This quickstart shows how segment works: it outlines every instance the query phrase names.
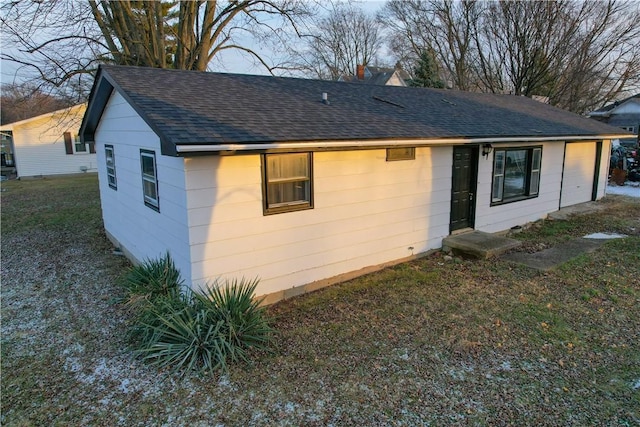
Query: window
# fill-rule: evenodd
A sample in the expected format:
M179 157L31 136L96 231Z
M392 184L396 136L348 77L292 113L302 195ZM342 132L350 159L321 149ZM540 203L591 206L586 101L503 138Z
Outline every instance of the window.
M411 160L415 159L415 147L400 147L398 148L387 148L386 161L407 160Z
M262 158L263 166L263 186L264 214L287 212L312 208L312 153L288 153L286 154L264 154Z
M76 153L81 152L87 152L87 149L86 144L81 142L79 135L75 135L74 139L75 145L75 151Z
M150 151L141 150L141 163L143 187L144 203L149 207L155 210L159 211L159 206L158 187L155 154L154 152Z
M541 154L542 148L538 147L531 148L516 148L510 149L494 150L494 161L492 195L492 204L497 204L529 198L537 197L539 189L541 160Z
M622 129L626 131L632 132L633 133L635 128L633 127L635 126L621 126Z
M112 145L105 145L106 168L107 172L107 178L109 187L117 191L116 169L115 164L114 149Z

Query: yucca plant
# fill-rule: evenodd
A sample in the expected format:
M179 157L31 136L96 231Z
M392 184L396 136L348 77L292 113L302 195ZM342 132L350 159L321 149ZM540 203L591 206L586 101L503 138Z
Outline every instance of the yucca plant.
M248 361L247 349L266 349L270 343L272 331L265 316L264 309L253 297L258 280L241 280L215 282L200 292L187 291L190 295L183 297L184 305L160 305L151 311L153 321L144 325L151 333L144 336L142 344L138 352L146 360L163 367L170 367L183 373L191 370L212 372L218 370L226 371L228 362Z
M156 300L160 298L173 298L179 295L183 282L179 271L169 253L167 252L162 258L156 259L149 259L138 265L131 268L124 278L124 286L128 292L126 304L130 306L137 307Z
M185 301L181 294L183 280L168 251L164 256L158 259L149 259L138 265L133 267L128 271L123 280L123 285L126 291L124 302L125 306L134 314L133 321L129 329L129 337L136 347L138 342L145 342L150 340L154 333L153 327L158 325L159 318L157 313L174 309L179 310L185 307Z

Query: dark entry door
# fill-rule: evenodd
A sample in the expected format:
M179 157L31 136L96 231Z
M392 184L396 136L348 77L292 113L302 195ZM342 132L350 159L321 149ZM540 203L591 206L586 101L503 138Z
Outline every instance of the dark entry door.
M476 164L477 166L478 147L471 147L464 146L460 147L454 147L453 158L452 190L451 201L450 232L460 229L469 227L474 228L475 195L477 176Z

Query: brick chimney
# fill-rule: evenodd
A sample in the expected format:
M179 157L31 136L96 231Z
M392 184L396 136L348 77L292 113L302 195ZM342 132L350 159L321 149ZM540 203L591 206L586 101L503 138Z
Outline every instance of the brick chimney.
M360 80L364 80L365 75L364 71L366 66L358 64L357 66L356 75L357 79Z

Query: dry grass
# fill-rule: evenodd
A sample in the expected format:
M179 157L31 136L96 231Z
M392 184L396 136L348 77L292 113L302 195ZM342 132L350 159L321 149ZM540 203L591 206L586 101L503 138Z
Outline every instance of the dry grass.
M608 198L605 212L564 221L541 222L518 236L526 241L525 248L543 247L591 232L619 232L631 237L609 243L550 272L541 273L499 260L485 261L445 260L438 254L272 306L269 310L279 334L272 354L256 354L255 364L233 366L227 378L191 377L181 381L131 358L123 338L128 315L116 302L123 293L116 283L128 264L114 255L102 232L95 176L78 178L4 183L2 197L2 425L443 425L640 425L640 201L621 197Z

